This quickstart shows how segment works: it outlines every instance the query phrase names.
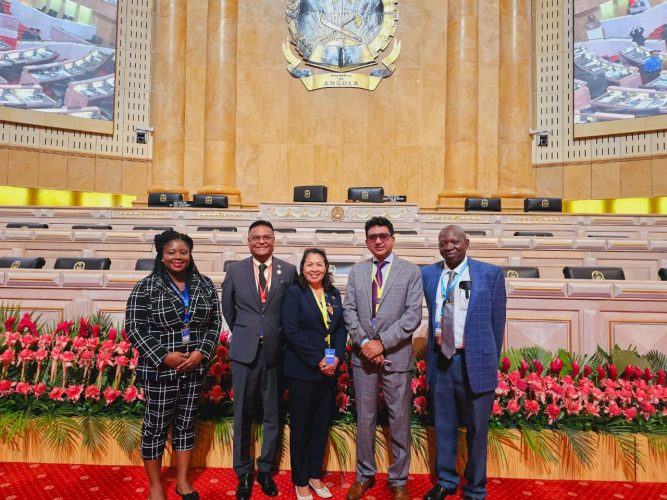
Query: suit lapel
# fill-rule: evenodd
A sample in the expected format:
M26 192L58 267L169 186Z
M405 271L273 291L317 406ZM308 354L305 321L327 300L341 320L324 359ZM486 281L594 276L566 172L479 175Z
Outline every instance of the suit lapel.
M325 327L323 318L313 292L309 287L305 292L308 298L306 299L315 312L323 328Z
M268 307L268 305L277 292L279 288L279 284L282 282L283 272L282 266L280 261L274 257L272 263L271 270L272 268L270 286L268 293L266 302L264 307Z
M468 269L470 277L471 283L471 288L470 299L468 303L468 312L473 311L475 306L481 285L480 277L477 273L478 269L477 266L477 262L472 259L468 257ZM473 314L467 314L466 319L466 328L468 322L472 315Z
M369 311L371 311L371 316L373 311L372 298L372 283L373 261L373 257L372 259L367 260L364 266L364 269L362 273L362 290L367 290L368 295L368 299Z
M382 296L379 300L379 307L381 305L388 293L393 283L398 279L397 277L400 273L402 265L399 258L395 255L390 265L389 274L386 280L383 284Z
M258 308L261 307L260 299L259 294L255 280L254 269L254 264L251 256L247 261L244 271L246 277L248 289L253 296Z

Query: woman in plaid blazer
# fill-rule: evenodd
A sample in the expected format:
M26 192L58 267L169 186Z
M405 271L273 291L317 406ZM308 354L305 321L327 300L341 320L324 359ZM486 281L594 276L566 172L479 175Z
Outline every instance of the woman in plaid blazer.
M142 433L142 456L150 487L149 499L166 499L160 480L161 461L169 427L172 422L172 444L177 466L176 493L188 500L197 500L199 496L188 479L191 451L194 446L194 429L200 394L207 364L214 352L221 326L221 316L219 299L212 281L199 273L191 256L193 242L190 236L169 230L155 236L156 259L152 273L136 284L127 302L125 327L130 341L140 354L136 371L144 389L145 411Z

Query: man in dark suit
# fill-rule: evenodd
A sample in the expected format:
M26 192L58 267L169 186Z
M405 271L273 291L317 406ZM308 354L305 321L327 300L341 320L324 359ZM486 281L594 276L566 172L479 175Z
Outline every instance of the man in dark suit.
M236 497L240 500L248 500L251 496L253 482L254 460L250 454L253 407L257 394L261 392L263 408L263 445L257 465L258 471L257 480L266 496L278 496L278 490L270 472L274 465L280 433L279 382L283 345L281 324L283 293L294 282L296 275L295 266L273 256L275 236L271 223L263 219L251 223L248 234L248 245L252 255L234 265L227 271L222 289L222 305L224 316L232 334L230 342L230 357L232 364L232 386L234 394L233 410L234 416L233 467L239 479Z
M488 433L488 424L498 382L497 377L498 363L503 341L506 315L506 297L504 277L500 267L465 257L469 241L464 231L459 226L447 226L439 234L439 251L445 260L422 269L422 277L429 315L429 328L427 350L427 378L432 392L436 434L436 464L438 483L424 496L424 500L441 500L450 495L456 495L459 482L456 466L459 425L465 426L468 458L464 474L467 482L463 489L465 499L486 499L486 468Z

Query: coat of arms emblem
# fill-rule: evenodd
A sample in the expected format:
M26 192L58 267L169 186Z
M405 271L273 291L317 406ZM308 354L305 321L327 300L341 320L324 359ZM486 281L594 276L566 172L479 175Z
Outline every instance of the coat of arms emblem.
M401 47L400 41L395 40L392 48L386 56L380 60L380 52L384 51L394 37L398 19L397 0L286 0L286 19L291 38L283 44L283 52L289 64L287 69L293 76L300 79L308 90L335 87L355 88L375 90L383 78L389 77L395 70L395 62L399 55ZM308 68L297 68L303 61ZM300 57L293 53L292 44ZM368 68L366 72L359 71Z

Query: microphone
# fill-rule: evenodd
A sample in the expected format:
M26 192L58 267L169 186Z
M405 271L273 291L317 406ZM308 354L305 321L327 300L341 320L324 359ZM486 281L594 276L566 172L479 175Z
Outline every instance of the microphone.
M472 287L472 281L462 281L458 284L460 289L465 291L466 296L466 300L469 300L470 296L470 292Z

